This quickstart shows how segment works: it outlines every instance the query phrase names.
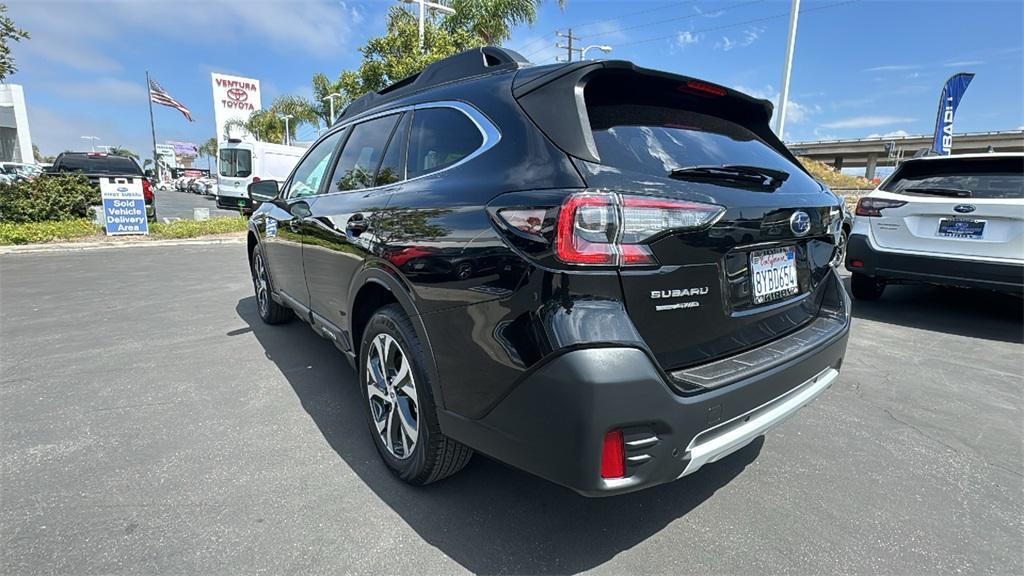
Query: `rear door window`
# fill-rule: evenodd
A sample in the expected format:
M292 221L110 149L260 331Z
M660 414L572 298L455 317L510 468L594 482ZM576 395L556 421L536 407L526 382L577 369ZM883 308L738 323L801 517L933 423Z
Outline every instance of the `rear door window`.
M222 177L229 177L246 178L252 175L252 160L251 151L247 149L237 148L220 149L219 173Z
M450 167L464 159L477 150L483 143L483 136L474 122L457 109L440 107L415 110L409 138L408 169L408 177L413 178Z
M62 157L58 166L59 171L81 172L87 174L136 175L143 175L142 171L138 164L131 158L119 156L105 156L99 155L95 156L82 154L83 155L67 155Z
M1024 157L960 158L953 157L948 159L934 159L906 162L882 186L883 190L896 193L931 196L942 196L970 198L1024 199Z
M383 155L400 115L396 114L367 121L354 126L340 156L331 179L331 186L329 192L339 192L366 188L374 186L375 176Z

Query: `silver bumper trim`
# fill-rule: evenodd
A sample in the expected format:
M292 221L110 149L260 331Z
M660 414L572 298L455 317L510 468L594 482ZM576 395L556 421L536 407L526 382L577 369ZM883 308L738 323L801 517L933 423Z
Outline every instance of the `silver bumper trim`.
M830 367L788 392L746 413L705 431L694 437L687 448L689 462L686 468L679 477L694 473L704 465L718 460L742 448L768 430L783 422L804 406L812 401L832 385L840 373L835 369Z

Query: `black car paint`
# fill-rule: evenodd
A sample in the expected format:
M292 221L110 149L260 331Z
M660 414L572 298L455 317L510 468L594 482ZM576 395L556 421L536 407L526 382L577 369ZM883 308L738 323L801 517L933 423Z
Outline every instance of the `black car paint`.
M707 183L688 183L623 173L569 158L535 124L525 119L511 92L516 73L502 73L443 86L389 102L382 110L372 109L352 119L343 118L337 131L360 118L425 102L466 101L501 130L499 142L478 157L444 171L384 187L264 203L255 210L250 222L250 247L257 241L265 247L274 297L287 303L322 333L328 335L355 366L360 334L354 318L360 296L383 287L405 308L424 347L443 432L472 447L488 452L484 439L495 432L485 420L523 381L562 355L585 348L631 348L647 356L663 382L670 381L664 370L688 365L789 332L812 317L821 305L824 286L835 272L801 273L802 295L755 310L749 303L749 280L744 280L747 253L754 246L795 245L802 261L828 262L833 246L819 239L837 199L817 189L798 194L763 194L757 206L732 201L737 191ZM686 193L692 199L732 206L712 229L710 242L698 249L668 235L652 245L659 259L693 259L695 263L629 271L565 269L550 252L526 255L530 248L503 233L494 212L503 205L557 207L569 191L589 187L661 194ZM721 274L729 274L732 294L712 293L699 314L661 315L643 311L651 305L643 295L657 288L705 282L716 287ZM653 331L685 332L691 326L714 331L714 319L724 315L743 323L742 335L723 333L696 357L667 346L651 348L644 338ZM812 233L797 240L785 225L797 205L812 216ZM444 260L428 266L409 265L416 258ZM459 274L455 261L468 263L476 273ZM349 225L355 217L372 225L355 231ZM267 235L267 219L276 220L276 234Z

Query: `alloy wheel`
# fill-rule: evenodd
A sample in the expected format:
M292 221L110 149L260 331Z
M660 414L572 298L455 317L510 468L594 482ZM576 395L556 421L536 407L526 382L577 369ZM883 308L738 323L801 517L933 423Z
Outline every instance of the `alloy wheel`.
M263 259L261 254L257 253L254 260L254 278L257 300L260 314L264 317L268 316L269 295L267 275Z
M414 377L409 360L398 342L390 335L382 332L372 340L366 365L367 375L367 398L374 427L389 453L400 460L408 458L413 452L418 438L418 403Z

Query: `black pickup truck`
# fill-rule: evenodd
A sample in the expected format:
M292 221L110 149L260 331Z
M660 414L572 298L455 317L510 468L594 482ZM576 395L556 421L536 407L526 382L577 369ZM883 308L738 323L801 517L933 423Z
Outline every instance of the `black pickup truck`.
M108 177L122 177L141 178L146 208L147 219L152 222L156 221L155 199L152 187L138 163L133 158L93 152L65 152L58 155L47 174L59 174L78 173L87 177L92 184L98 188L100 179Z

